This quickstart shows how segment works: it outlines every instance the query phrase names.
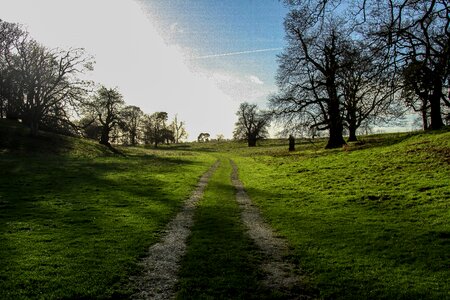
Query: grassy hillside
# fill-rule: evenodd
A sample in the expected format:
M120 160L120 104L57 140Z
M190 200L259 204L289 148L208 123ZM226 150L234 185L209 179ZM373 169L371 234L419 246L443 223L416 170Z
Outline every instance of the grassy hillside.
M3 153L11 152L15 154L31 154L54 155L56 154L63 155L89 157L103 156L112 154L108 148L101 145L97 142L92 140L77 138L61 135L44 132L40 132L39 136L33 137L30 136L29 129L19 122L2 119L0 119L0 151Z
M243 181L250 196L262 208L264 215L277 230L288 239L293 248L292 258L312 281L321 298L330 299L357 299L374 298L397 299L415 299L422 298L439 299L450 298L450 185L450 131L418 134L401 134L365 137L363 143L353 144L347 148L329 151L308 143L298 146L295 153L287 153L287 145L263 147L256 150L242 149L235 158L238 163Z
M3 150L0 154L0 299L40 298L51 299L74 298L106 298L128 295L131 291L128 285L128 278L135 270L135 263L148 247L157 240L161 231L193 189L202 173L207 170L214 158L204 154L181 151L156 151L141 149L125 149L127 156L115 156L94 142L44 133L38 138L29 138L25 129L18 124L15 133L8 124L10 137L3 140Z
M258 295L265 292L255 283L260 275L256 265L260 258L243 231L233 193L229 188L229 166L225 167L229 157L237 163L248 194L261 209L265 218L290 244L292 250L289 259L298 265L311 294L323 299L450 299L450 132L408 133L367 136L343 149L324 150L324 141L299 140L295 152L288 152L286 140L266 140L255 148L248 148L245 143L226 142L214 143L194 143L154 150L142 148L120 148L124 156L116 155L93 141L44 133L33 139L21 124L0 120L0 299L37 298L53 299L70 298L100 298L123 297L130 295L129 276L137 271L135 264L148 247L157 241L164 226L175 214L193 189L199 177L219 157L224 164L212 179L199 208L181 274L180 295ZM214 259L214 264L202 265L205 255ZM227 284L237 280L241 287L240 291ZM219 281L207 281L215 275ZM196 280L204 275L205 281Z

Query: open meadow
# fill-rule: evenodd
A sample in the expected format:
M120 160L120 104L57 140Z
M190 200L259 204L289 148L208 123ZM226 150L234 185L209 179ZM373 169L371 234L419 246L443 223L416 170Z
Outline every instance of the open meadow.
M0 299L127 298L135 291L128 278L142 271L137 264L148 248L159 240L165 226L176 214L195 187L200 177L216 160L221 161L196 209L192 231L187 243L187 252L182 261L176 288L180 299L219 298L290 298L281 291L269 293L262 283L264 275L258 266L264 258L248 235L239 215L240 210L235 201L235 189L231 183L231 159L236 162L245 190L261 212L263 217L279 236L285 238L289 246L285 259L296 266L295 272L300 279L298 292L313 298L326 299L450 299L450 132L410 133L367 136L343 149L323 150L323 141L299 141L294 152L288 152L286 141L268 139L253 149L236 142L197 143L163 147L159 149L119 147L123 155L113 154L91 141L45 134L30 141L20 127L13 129L3 127L0 160Z

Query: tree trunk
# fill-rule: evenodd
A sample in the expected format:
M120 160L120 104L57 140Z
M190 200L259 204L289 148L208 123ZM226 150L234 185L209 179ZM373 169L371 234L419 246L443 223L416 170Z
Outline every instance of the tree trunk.
M330 86L328 89L328 93L330 98L328 107L329 121L329 139L325 149L339 148L346 144L346 143L343 137L343 125L341 116L339 100L337 96L337 92L334 86Z
M4 102L7 100L2 97L0 100L0 119L3 119L4 107Z
M422 109L421 112L422 118L423 130L428 130L428 126L427 111L426 104L425 104Z
M356 130L356 126L352 124L350 124L348 129L349 131L349 135L348 142L355 142L357 141Z
M429 100L430 100L430 129L435 130L441 129L444 126L441 113L441 107L440 103L442 94L442 82L440 78L436 76L433 81L433 92Z
M342 135L342 126L340 130L338 129L340 128L330 128L329 133L330 134L326 148L327 149L339 148L346 144L346 143Z
M354 142L358 141L357 138L356 134L356 130L349 130L349 135L348 142Z
M254 138L248 138L248 147L255 147L256 145L256 141L258 141Z
M31 120L30 125L30 135L34 137L38 135L39 126L39 122L34 121L36 120Z
M348 127L349 135L348 142L356 142L357 140L356 131L358 127L357 124L358 121L357 114L356 100L352 100L354 101L348 101L347 108L346 106L347 111L346 116L346 120ZM356 97L356 96L352 98L353 99L357 98Z
M133 132L132 131L131 138L131 145L134 146L136 145L136 134Z
M101 144L105 145L110 146L109 139L109 133L110 131L108 127L107 126L103 126L100 140L100 144Z

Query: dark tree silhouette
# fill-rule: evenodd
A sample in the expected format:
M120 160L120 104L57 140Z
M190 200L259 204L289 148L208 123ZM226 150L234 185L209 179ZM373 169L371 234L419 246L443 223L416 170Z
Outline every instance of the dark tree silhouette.
M121 118L120 127L125 134L126 138L126 143L134 146L138 144L140 137L141 133L141 129L143 122L143 118L144 114L140 108L136 106L126 106L121 113Z
M20 43L20 41L27 38L27 33L17 24L7 22L0 20L0 118L18 119L21 111L21 103L23 103L23 92L18 83L20 77L18 73L11 65L11 60L14 54L14 46Z
M26 32L18 25L0 21L0 83L1 117L5 114L7 118L20 119L29 126L32 135L37 135L40 125L45 125L49 130L55 127L66 128L71 123L69 119L72 111L78 102L85 96L86 88L88 83L79 79L78 75L92 68L92 58L85 55L83 49L71 49L67 50L49 49L30 38Z
M144 123L145 121L144 128L144 140L146 144L154 144L155 148L157 148L158 144L166 142L167 132L167 125L166 123L169 115L165 112L156 112L151 115L146 117Z
M365 42L348 40L343 50L342 55L343 60L342 67L338 74L338 88L339 92L342 96L343 114L344 126L348 129L349 133L348 141L357 141L356 131L364 124L371 123L372 124L391 121L401 116L403 111L400 107L400 102L396 96L401 87L399 80L392 74L391 70L384 65L383 57L374 53Z
M268 136L267 128L270 124L271 116L267 113L263 112L259 110L256 104L250 104L246 102L241 103L239 109L236 114L238 116L238 120L235 125L235 129L233 134L235 139L247 140L249 148L256 146L256 141L265 138Z
M421 112L425 128L438 129L443 126L442 115L442 107L450 109L450 99L445 91L450 85L450 2L446 0L391 0L373 1L359 0L355 1L343 0L319 0L315 1L285 0L287 4L295 8L316 7L316 19L327 19L329 11L343 11L335 7L340 5L345 6L345 11L352 10L352 13L347 15L347 22L352 22L352 26L359 30L361 38L369 41L370 47L383 54L388 65L393 66L392 71L398 75L406 75L404 85L408 99L407 104L414 107ZM416 92L416 97L419 101L419 108L411 95ZM429 116L430 123L427 127L427 116Z
M412 63L403 69L402 75L403 79L403 86L402 95L408 107L412 108L416 112L420 113L422 120L422 126L423 130L429 129L430 96L432 92L432 75L428 73L428 69L423 67L422 63Z
M197 141L200 142L208 142L210 137L210 134L208 133L200 133L198 137L197 136Z
M19 75L18 84L24 95L21 111L21 119L30 127L32 135L36 135L38 131L41 120L46 116L50 114L52 110L58 109L63 110L73 106L84 97L86 90L86 82L76 78L79 74L92 69L91 58L84 55L83 49L57 50L49 50L33 40L26 40L19 43L16 47L17 54L12 57L10 67ZM58 114L60 116L67 116L66 112Z
M406 78L406 88L415 92L418 97L429 104L423 105L425 109L429 106L430 129L440 129L443 125L441 108L443 103L450 108L450 102L443 88L448 83L450 72L450 2L446 0L393 0L386 1L381 4L367 3L363 7L370 17L367 28L371 29L371 35L378 38L387 54L400 72L412 72L415 76L415 83L411 81L412 77ZM414 88L427 86L426 97L423 88Z
M270 104L276 118L297 118L305 122L304 126L314 127L320 130L328 130L329 134L327 148L337 148L345 144L343 133L342 104L338 92L338 74L343 68L342 56L343 46L346 41L343 37L344 32L338 24L330 23L320 27L309 11L293 9L286 18L285 22L286 38L289 44L279 58L280 63L277 78L280 93L270 99Z
M96 94L91 101L87 103L88 115L91 115L92 119L96 119L101 125L100 143L111 147L110 140L111 136L110 135L114 128L117 127L122 120L122 110L124 105L124 101L122 96L116 89L108 88L101 86L98 90Z

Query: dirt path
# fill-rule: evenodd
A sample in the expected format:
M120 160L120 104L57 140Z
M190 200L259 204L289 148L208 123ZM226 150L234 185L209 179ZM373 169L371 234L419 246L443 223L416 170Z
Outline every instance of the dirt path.
M263 219L258 208L252 204L251 200L245 191L242 183L239 179L238 173L238 169L235 163L231 161L233 169L232 176L232 182L237 191L236 198L241 208L241 215L243 222L247 227L248 233L255 243L261 250L266 258L261 267L266 274L263 284L272 289L282 291L289 294L291 299L308 299L309 297L301 293L301 283L300 279L295 273L295 266L291 263L284 260L283 258L288 252L288 246L285 240L277 236L272 229Z
M174 288L176 283L181 259L185 253L187 248L186 241L190 233L193 222L193 218L196 204L201 198L209 179L212 175L219 165L218 160L201 178L196 188L190 197L185 203L183 208L171 222L167 226L164 234L160 242L150 247L147 258L146 256L140 264L144 271L141 276L131 278L132 283L140 290L132 296L132 299L170 299L174 298L175 294Z

